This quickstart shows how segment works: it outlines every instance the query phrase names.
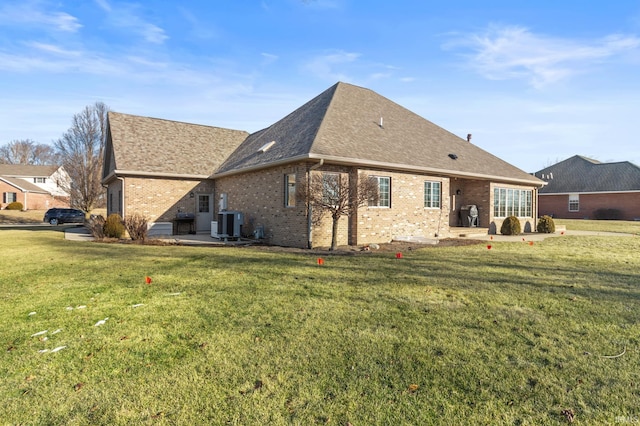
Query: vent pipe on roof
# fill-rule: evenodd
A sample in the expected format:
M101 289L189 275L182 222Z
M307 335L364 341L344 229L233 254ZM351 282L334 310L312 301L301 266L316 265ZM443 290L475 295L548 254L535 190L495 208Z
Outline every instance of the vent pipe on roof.
M470 134L467 134L467 142L471 142L472 134L468 133Z
M273 146L276 142L277 141L272 141L263 145L258 151L264 153Z
M385 127L382 125L384 124L383 121L383 117L380 117L380 121L379 126L381 128Z

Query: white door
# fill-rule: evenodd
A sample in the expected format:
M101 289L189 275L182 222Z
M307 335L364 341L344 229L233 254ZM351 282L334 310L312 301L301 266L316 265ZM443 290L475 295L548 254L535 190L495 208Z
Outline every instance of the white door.
M197 210L196 219L196 232L207 232L211 230L211 222L213 219L213 196L210 194L198 194L197 201L196 212Z

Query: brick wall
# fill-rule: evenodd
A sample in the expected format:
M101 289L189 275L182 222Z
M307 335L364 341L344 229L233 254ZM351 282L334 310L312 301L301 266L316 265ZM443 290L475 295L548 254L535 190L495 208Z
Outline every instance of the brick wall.
M200 181L192 180L126 177L124 181L124 194L125 198L124 209L124 215L136 213L142 214L151 222L170 222L174 220L178 212L184 212L195 213L196 207L197 193L213 194L214 188L213 180ZM122 182L115 180L108 185L107 192L107 214L115 213L123 214L119 200ZM194 192L194 197L189 196Z
M308 226L306 206L298 201L294 207L285 207L285 174L296 174L296 187L306 184L306 175L308 166L304 163L290 165L216 179L215 185L216 193L215 214L219 212L219 199L222 194L227 194L227 210L243 212L244 216L243 234L251 236L258 227L263 227L266 241L271 244L304 248L308 247Z
M640 218L640 190L639 192L621 193L583 194L579 194L579 211L575 212L569 212L569 196L566 194L540 194L539 198L540 210L540 215L552 215L557 218L578 219L594 219L596 210L601 209L618 209L622 214L621 220L634 220Z
M325 166L312 173L332 172L354 179L360 174L391 177L391 208L361 206L355 216L339 218L338 245L350 244L357 245L387 242L399 236L413 236L430 237L447 235L449 228L449 179L414 174L392 173L369 169L363 170L333 166ZM314 163L300 163L292 165L216 179L216 197L227 193L227 210L244 212L243 234L251 234L259 225L264 228L266 240L271 244L300 247L308 247L308 220L306 206L298 200L295 207L285 207L285 174L296 173L296 185L306 185L308 170ZM324 214L319 221L313 220L311 239L313 247L330 247L332 234L332 220L329 214ZM441 181L442 189L442 209L424 209L424 180Z
M46 210L55 207L69 208L69 201L68 197L55 197L49 194L35 193L25 193L1 180L0 182L0 209L5 208L8 203L2 203L3 199L2 194L6 192L12 193L16 193L16 201L17 201L23 204L24 209L31 210Z
M391 185L391 207L375 207L363 206L358 209L357 220L353 221L352 233L356 236L352 240L353 244L364 244L388 242L398 237L414 236L430 238L447 235L449 231L449 179L415 174L395 173L369 169L363 169L358 172L371 176L389 177ZM441 208L424 208L424 181L436 181L441 183Z

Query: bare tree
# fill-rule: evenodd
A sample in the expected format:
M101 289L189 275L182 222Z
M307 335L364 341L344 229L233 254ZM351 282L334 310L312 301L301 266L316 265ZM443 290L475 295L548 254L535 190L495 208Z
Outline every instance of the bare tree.
M95 104L84 108L80 113L74 115L70 129L65 132L62 137L55 142L55 146L61 159L62 164L70 177L70 183L68 189L72 205L85 211L89 211L101 205L104 201L104 191L101 185L101 175L104 147L104 140L106 132L108 107L103 102L96 102Z
M343 216L349 216L355 213L358 207L366 205L370 202L377 203L379 196L379 189L377 181L362 173L356 179L350 178L346 174L323 172L317 172L312 174L307 186L301 186L298 192L298 198L314 208L314 222L318 222L324 214L330 214L332 219L332 237L330 250L335 250L337 246L337 239L339 219Z
M45 144L40 144L28 139L23 140L15 140L0 147L0 164L44 165L54 165L59 163L55 150L52 146Z

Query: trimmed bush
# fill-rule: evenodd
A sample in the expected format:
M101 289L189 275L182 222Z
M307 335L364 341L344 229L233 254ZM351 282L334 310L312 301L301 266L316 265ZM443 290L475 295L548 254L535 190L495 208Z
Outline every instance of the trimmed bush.
M127 215L124 221L124 225L128 233L132 240L138 240L142 241L146 240L148 232L148 219L139 213L135 213L130 215Z
M537 232L542 233L554 233L555 231L555 224L552 217L545 215L541 217L540 216L537 226Z
M19 202L10 202L6 207L7 210L23 210L23 204Z
M508 216L503 222L500 231L502 235L519 235L521 232L521 226L520 222L517 217L513 216Z
M113 213L107 217L103 228L104 230L104 237L111 238L121 238L125 231L125 227L122 219L119 214Z

